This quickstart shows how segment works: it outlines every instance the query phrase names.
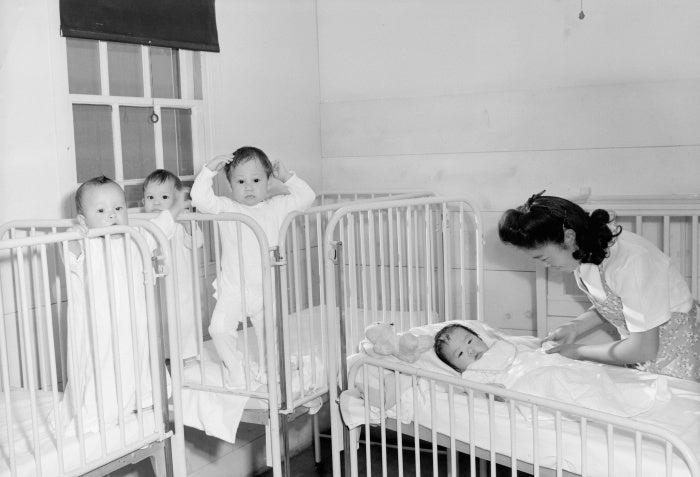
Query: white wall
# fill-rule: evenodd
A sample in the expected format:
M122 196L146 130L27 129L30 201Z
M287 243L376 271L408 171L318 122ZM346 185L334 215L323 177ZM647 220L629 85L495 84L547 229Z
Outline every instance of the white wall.
M311 0L296 0L292 2L276 0L262 2L254 0L217 1L216 8L219 42L222 53L208 56L211 153L215 155L230 152L241 146L252 145L262 148L272 160L282 160L289 169L294 170L317 190L321 187L319 84L315 2Z
M67 101L67 82L64 51L55 51L58 34L58 3L50 0L4 0L0 6L0 222L16 219L43 218L56 218L64 214L67 183L75 184L75 165L68 149L66 137L65 114L70 111Z
M471 195L487 214L487 316L500 326L528 331L534 329L534 265L498 242L494 227L502 210L522 203L530 194L546 189L553 194L571 196L588 187L594 195L684 193L700 193L700 28L700 4L694 1L584 1L586 19L578 20L579 2L555 0L524 2L516 0L442 0L438 3L425 0L341 0L319 2L319 51L321 86L324 188L341 189L360 184L366 189L399 188L429 188L439 193Z

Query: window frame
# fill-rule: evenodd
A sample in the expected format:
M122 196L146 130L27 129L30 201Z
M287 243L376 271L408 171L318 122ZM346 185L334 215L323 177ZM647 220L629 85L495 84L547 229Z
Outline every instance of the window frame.
M77 94L68 92L70 116L69 127L69 142L72 152L73 164L77 167L73 110L75 104L111 106L112 134L114 161L114 180L123 187L141 185L144 179L125 179L122 147L120 113L120 106L145 107L152 108L158 116L162 118L161 110L165 108L186 109L191 111L192 158L193 174L179 175L179 171L171 171L184 181L194 181L198 167L205 155L205 100L206 96L205 85L206 72L205 59L205 52L177 49L179 65L180 98L152 98L151 84L150 45L139 45L142 69L143 97L123 96L110 96L109 78L108 43L115 43L99 40L86 40L98 42L100 81L100 94ZM162 120L154 122L155 168L164 168L164 154ZM194 57L196 53L200 55L199 67L202 99L195 99L194 68ZM67 61L68 41L65 37L64 44ZM77 169L73 180L79 185Z

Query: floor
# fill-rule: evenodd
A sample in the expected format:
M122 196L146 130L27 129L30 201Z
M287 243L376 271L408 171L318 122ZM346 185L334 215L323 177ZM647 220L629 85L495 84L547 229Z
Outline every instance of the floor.
M321 449L322 461L319 465L314 462L314 448L310 447L291 459L291 477L315 476L322 477L332 477L331 450L331 441L329 436L321 436ZM371 449L370 468L369 475L380 476L384 475L382 467L382 458L380 449L375 446ZM416 471L414 450L403 451L403 471L402 476L409 476L418 475ZM432 467L432 458L429 445L421 455L420 476L435 476ZM397 451L387 453L386 476L399 476ZM466 477L471 476L468 456L461 453L458 457L458 475ZM362 443L358 454L359 466L359 476L368 476L364 447ZM447 457L443 452L440 456L440 463L438 467L437 476L448 476ZM511 469L499 465L496 469L496 477L512 476ZM484 473L479 473L477 464L477 472L473 475L481 477L490 477L490 471L487 467ZM258 474L258 477L273 477L272 470ZM530 475L523 472L518 472L516 477L527 477ZM404 446L409 446L413 443L404 438ZM391 436L387 441L391 446Z

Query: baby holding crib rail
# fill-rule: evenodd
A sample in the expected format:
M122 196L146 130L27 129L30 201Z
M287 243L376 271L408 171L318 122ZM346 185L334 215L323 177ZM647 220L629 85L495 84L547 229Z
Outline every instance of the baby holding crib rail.
M68 343L68 382L64 395L63 413L69 421L82 408L84 430L96 429L98 416L102 416L108 421L116 420L122 411L125 415L138 408L145 408L153 405L150 375L146 304L142 260L136 245L122 233L110 235L108 239L102 236L69 242L65 259L70 271L67 335ZM115 182L103 175L84 182L75 193L78 223L73 229L86 235L90 229L129 224L124 190ZM173 217L180 212L176 206L172 211L153 220L163 229L173 225ZM155 248L155 241L146 237L149 249Z
M238 149L231 154L217 156L204 166L196 178L191 191L193 205L201 212L216 214L228 212L244 214L254 219L263 228L270 247L277 246L280 226L290 212L307 209L313 202L316 195L309 185L279 162L271 163L267 155L258 148L247 146ZM221 271L215 285L217 302L212 315L209 331L218 354L228 371L227 385L235 387L243 387L242 354L238 348L237 329L239 323L246 323L249 316L255 328L258 348L258 378L264 381L264 334L274 330L263 330L263 305L262 272L260 260L261 252L254 234L244 226L240 228L240 243L236 225L222 221L220 225L222 244ZM213 178L223 170L232 191L232 197L216 196L213 190ZM268 197L268 182L272 177L279 179L288 188L289 194Z
M199 325L195 311L193 291L193 267L192 250L203 247L203 238L201 230L195 225L193 234L189 223L184 224L173 221L156 219L155 223L160 226L166 237L170 240L176 289L177 309L180 320L180 352L183 359L198 355L198 338L201 333L196 329ZM168 170L157 169L146 177L143 183L144 205L144 211L148 213L157 212L170 215L174 219L178 218L180 212L188 205L185 199L185 189L179 177ZM167 343L167 333L164 333Z
M491 384L524 393L567 402L617 415L629 417L651 409L655 401L666 400L670 397L667 389L666 380L662 377L649 374L639 374L627 369L606 367L596 363L572 360L557 354L549 354L540 346L541 340L528 336L508 336L484 326L484 333L479 334L465 324L453 323L447 325L436 333L434 347L436 355L466 380Z

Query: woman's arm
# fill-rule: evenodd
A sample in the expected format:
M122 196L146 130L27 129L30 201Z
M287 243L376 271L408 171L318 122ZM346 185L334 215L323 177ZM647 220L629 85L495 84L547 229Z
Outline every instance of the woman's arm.
M590 331L605 321L603 319L593 307L569 322L556 328L549 333L542 341L553 341L562 344L569 344L574 342L576 338Z
M550 349L546 353L558 353L573 359L588 360L617 365L622 365L640 363L656 359L659 346L659 327L642 332L632 332L628 338L611 343L586 345L580 344L561 344Z

